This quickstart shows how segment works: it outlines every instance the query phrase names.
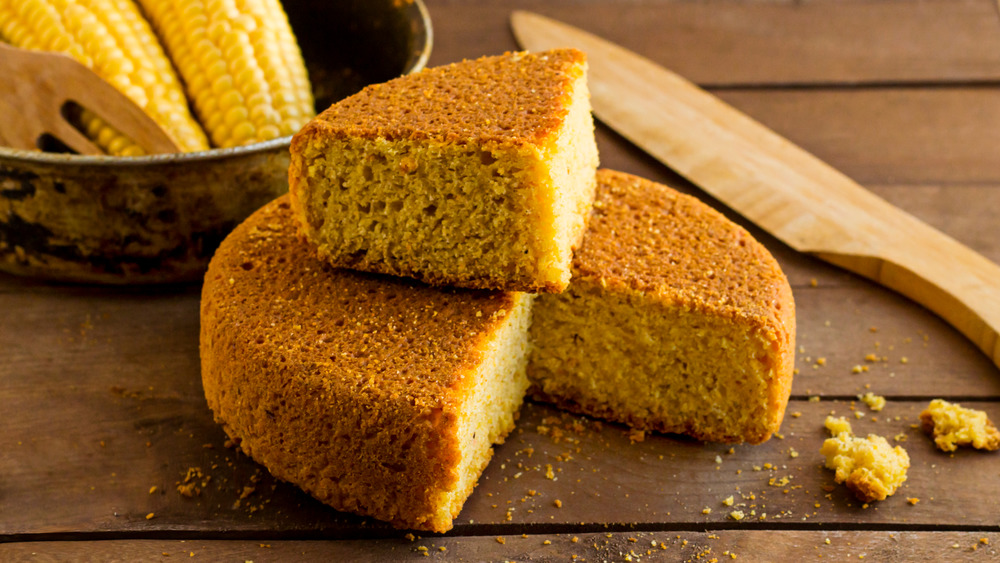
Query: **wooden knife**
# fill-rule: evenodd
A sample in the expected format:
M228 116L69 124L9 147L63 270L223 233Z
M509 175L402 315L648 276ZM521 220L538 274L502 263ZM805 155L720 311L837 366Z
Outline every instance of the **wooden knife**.
M930 309L968 337L1000 368L1000 266L875 195L819 159L685 79L628 50L573 27L530 12L515 11L510 18L514 34L523 48L533 51L572 46L587 53L589 64L589 85L594 115L633 143L797 251L810 254L871 279L906 296Z

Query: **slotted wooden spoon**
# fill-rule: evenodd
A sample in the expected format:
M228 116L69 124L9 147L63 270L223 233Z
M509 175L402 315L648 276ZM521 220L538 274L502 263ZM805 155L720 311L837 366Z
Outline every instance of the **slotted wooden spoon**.
M0 124L0 145L31 150L40 149L40 141L47 133L78 153L88 155L102 155L103 151L66 120L65 109L69 103L74 103L95 113L151 154L180 152L176 143L158 124L128 98L88 68L64 54L25 50L0 42L0 111L4 118Z

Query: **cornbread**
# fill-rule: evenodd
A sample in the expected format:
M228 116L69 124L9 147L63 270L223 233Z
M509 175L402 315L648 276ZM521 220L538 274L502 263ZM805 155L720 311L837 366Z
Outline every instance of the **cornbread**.
M1000 449L1000 432L984 411L966 408L941 399L934 399L920 415L921 425L924 432L932 435L936 445L942 451L955 451L960 445L970 445L975 448L993 451Z
M895 493L905 480L910 461L907 452L900 446L891 447L884 437L872 434L865 438L854 437L850 422L842 417L836 418L828 415L825 425L834 437L825 440L819 452L826 457L826 467L835 470L835 482L845 484L863 502L882 500Z
M208 404L228 435L276 477L295 484L336 509L379 518L401 528L447 532L492 454L492 447L511 431L526 389L527 334L532 296L524 293L432 288L418 282L332 268L318 259L314 248L299 237L287 195L265 206L233 231L214 256L205 279L201 307L201 358L203 383Z
M701 202L660 184L619 172L600 170L594 211L586 234L573 262L573 280L564 294L539 296L534 306L531 333L533 347L528 370L534 398L551 401L565 409L628 424L638 429L682 433L708 441L760 443L780 427L790 392L794 357L795 319L792 292L776 261L750 234Z
M559 292L568 285L573 248L579 243L593 199L597 154L587 88L585 56L579 51L567 49L534 54L513 53L447 65L372 86L330 107L292 138L289 178L293 209L300 218L305 236L318 246L320 254L334 265L365 271L413 277L432 284L536 292Z

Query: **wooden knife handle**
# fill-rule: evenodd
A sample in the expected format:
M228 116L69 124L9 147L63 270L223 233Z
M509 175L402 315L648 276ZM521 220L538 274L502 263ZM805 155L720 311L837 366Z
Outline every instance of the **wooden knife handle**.
M991 358L995 365L1000 366L1000 266L944 234L918 221L914 220L900 236L871 252L848 254L825 252L813 252L817 257L869 278L902 294L933 311L962 333Z

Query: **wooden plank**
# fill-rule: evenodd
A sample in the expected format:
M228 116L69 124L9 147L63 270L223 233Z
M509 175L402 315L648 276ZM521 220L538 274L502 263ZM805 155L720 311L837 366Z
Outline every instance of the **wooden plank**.
M909 428L928 396L967 398L1000 419L1000 378L984 358L942 322L892 294L765 240L790 272L799 306L800 371L793 391L800 397L815 395L849 397L864 390L921 401L892 401L883 415L857 422L858 430L905 434L914 465L904 490L890 500L861 509L840 486L828 492L832 473L821 468L817 450L825 436L821 420L830 409L849 414L850 403L794 401L783 435L760 447L726 447L655 435L633 445L622 428L564 416L545 406L528 405L515 435L501 448L465 511L457 533L478 536L448 539L452 556L478 548L503 557L577 554L564 536L550 535L550 546L510 550L521 534L579 529L599 540L606 528L709 529L727 539L708 545L745 547L741 560L756 552L814 554L831 527L890 528L921 546L916 552L892 551L884 534L833 532L833 548L869 541L885 553L924 554L935 560L970 551L980 533L919 536L924 528L957 527L997 533L1000 523L985 499L996 496L995 455L961 451L954 458L933 451L928 440ZM380 523L333 512L288 485L277 483L252 461L229 448L201 398L197 356L197 287L106 289L42 284L0 276L0 350L0 407L9 413L0 442L0 538L13 539L97 536L323 538L401 536ZM1000 176L987 147L996 146L998 104L977 88L920 89L879 88L850 90L728 90L723 96L863 182L878 183L871 189L995 259L998 245L992 214ZM865 52L880 39L867 28L817 29L825 1L803 4L652 4L655 13L687 17L656 45L634 32L638 45L716 73L709 63L741 60L723 48L750 25L800 24L790 35L741 44L752 61L774 56L776 47L816 41L802 52L815 57L822 39L848 33ZM949 12L938 2L849 3L842 14L893 13L906 27L962 25L972 33L961 37L933 36L912 50L952 42L915 64L903 65L902 47L859 63L857 53L829 51L825 64L835 70L830 81L982 79L955 62L967 38L971 65L982 69L999 51L981 40L996 22L980 18L970 25L952 20L984 15L985 2L949 3ZM438 19L436 57L466 49L471 57L513 46L504 22L513 3L476 5L430 1L460 15ZM662 178L670 174L602 128L598 133L605 165ZM647 27L661 24L654 17L640 22L634 6L594 7L585 22L615 27L612 9ZM774 66L740 62L749 73L738 80L824 80L765 73L790 68L779 58ZM522 3L570 21L583 17L582 2ZM44 543L47 549L108 546L125 549L182 545L166 539L139 543ZM211 478L194 498L181 497L176 488L191 467ZM254 542L219 544L217 553L262 559L269 553ZM711 36L722 25L721 37L703 53L670 42ZM720 500L730 494L737 508L757 513L738 523L728 518ZM278 554L350 544L287 542ZM391 539L332 553L378 553ZM0 554L37 550L39 543L0 544ZM788 494L767 481L791 476ZM868 352L888 356L889 362L865 363ZM850 374L852 365L869 365L869 372ZM932 22L928 6L947 14ZM497 544L492 533L506 535L508 544ZM689 546L711 539L692 534ZM705 8L724 10L717 22ZM769 532L727 530L736 525ZM461 29L463 13L476 21ZM906 496L922 499L914 507L905 502ZM832 59L849 61L839 71ZM813 531L776 531L803 526ZM878 64L904 70L895 75ZM553 426L566 434L556 442ZM545 478L548 463L556 479ZM751 24L753 14L768 16Z
M10 413L0 445L9 454L0 459L0 471L7 477L0 487L3 505L19 510L0 510L0 534L70 533L75 530L266 530L302 530L336 537L352 533L386 533L385 527L328 510L291 487L274 483L259 466L223 447L225 439L204 405L197 371L198 287L136 288L103 288L51 285L6 277L0 305L6 316L0 328L0 344L6 359L0 366L0 408ZM798 395L852 396L868 389L891 396L1000 397L995 369L963 339L934 317L879 288L862 286L798 288L800 369L793 391ZM177 495L176 485L193 466L214 477L202 495L190 500ZM611 440L590 455L608 475L628 442L614 426ZM506 512L496 514L488 495L466 509L472 520L505 525ZM662 487L659 472L649 472L649 463L639 458L630 474L645 475L637 482L617 483L640 492L643 487ZM694 453L710 446L656 438L666 455L680 451L688 466L697 461ZM555 413L541 406L530 406L521 430L537 439L537 421ZM626 497L610 522L638 519ZM777 441L768 446L747 449L751 460L767 460ZM660 506L675 506L677 493L660 488ZM492 467L484 483L513 476ZM521 447L506 445L499 456L531 446L518 437ZM871 352L890 361L868 364L863 357ZM869 366L869 373L849 374L852 365ZM674 515L678 522L690 521L690 510ZM819 429L822 413L813 413L812 426ZM598 491L607 485L597 480L587 486ZM908 416L911 423L919 404L911 403ZM547 506L551 522L562 513ZM253 490L248 499L239 499L248 486ZM825 365L812 368L819 356L826 359ZM595 522L606 522L602 506ZM817 449L820 438L815 436L809 450ZM681 499L689 510L695 500ZM495 494L511 494L504 485ZM577 489L565 492L568 503ZM1000 419L993 403L993 419ZM964 478L975 479L975 469Z
M910 82L961 82L1000 79L1000 21L992 0L951 0L874 2L869 0L796 2L655 1L602 4L585 0L493 0L473 3L451 0L427 0L436 33L431 65L517 49L506 24L510 11L517 9L533 10L593 32L637 52L702 85L719 86L774 84L844 84Z
M989 89L965 88L935 89L777 90L749 90L716 92L720 97L865 186L885 186L924 185L946 190L957 184L992 186L1000 185L1000 161L993 156L992 147L1000 145L1000 103ZM650 166L639 150L627 146L627 142L602 125L597 128L602 167ZM992 221L979 227L995 234L1000 226Z
M996 183L1000 178L1000 166L991 149L1000 142L1000 103L989 88L901 89L877 89L803 91L799 90L735 91L718 92L720 97L863 184Z
M845 397L872 391L880 395L929 399L943 394L955 398L1000 396L1000 370L969 341L942 320L903 297L862 280L857 287L806 287L794 289L798 321L796 366L798 371L793 384L793 395L801 397L816 395Z
M1000 518L988 503L976 503L977 495L990 495L996 480L976 477L989 474L995 461L993 456L961 451L953 458L935 452L930 441L911 428L923 403L892 403L872 421L869 414L854 423L856 432L906 436L904 444L913 459L909 480L895 498L865 508L842 487L833 485L831 472L822 468L818 449L827 436L821 422L829 412L852 416L852 406L847 402L794 402L789 409L802 415L787 418L782 429L784 437L759 446L736 446L730 455L728 446L651 435L641 443L630 443L627 432L616 426L606 426L599 432L583 421L583 430L572 430L574 419L534 405L527 409L517 432L498 453L460 518L481 522L547 523L563 521L605 524L671 522L711 527L735 525L730 513L735 509L745 513L740 525L768 527L841 524L954 526L959 525L999 526ZM906 502L905 497L921 498L915 506ZM549 464L555 480L546 477ZM733 495L733 506L724 504ZM553 431L562 428L561 438Z
M241 540L122 540L29 542L0 544L0 558L12 561L132 561L161 560L165 557L181 557L198 561L253 561L260 563L275 561L502 561L550 561L554 560L599 561L613 560L654 561L793 561L809 559L896 561L982 561L1000 556L1000 532L809 531L772 531L722 530L710 532L659 530L655 531L595 532L456 537L398 538L379 540L307 541Z
M46 360L50 368L25 370L23 360L4 368L0 407L10 416L0 439L3 507L0 516L0 539L26 539L41 533L55 538L79 532L253 534L261 532L335 538L393 535L385 525L332 511L289 485L278 483L248 458L224 446L225 439L203 403L196 368L178 369L166 356L194 356L159 336L161 330L139 322L131 328L141 336L132 340L106 337L111 317L100 313L115 304L91 297L97 315L78 342L70 343L79 354ZM863 509L843 487L833 486L832 473L822 468L818 449L826 435L821 422L830 411L851 415L855 404L833 401L793 401L782 430L784 437L756 447L705 444L673 436L651 436L633 445L625 428L566 415L544 405L527 404L514 435L500 448L458 521L456 533L517 533L539 526L642 524L681 524L709 528L733 526L730 509L747 513L741 525L763 527L848 525L910 527L972 526L1000 532L1000 518L992 504L979 501L999 493L994 475L996 455L962 450L951 456L937 452L929 440L911 427L926 402L891 402L882 413L867 413L855 423L857 431L903 436L914 464L903 490L890 500ZM122 369L96 370L85 350L100 347L113 348L123 364ZM176 489L192 468L199 468L201 476L191 480L202 492L188 499ZM155 301L139 317L160 313L169 319L168 307ZM1000 420L1000 402L978 402L996 420ZM722 503L727 496L735 496L731 509ZM921 498L916 506L906 503L906 497Z

